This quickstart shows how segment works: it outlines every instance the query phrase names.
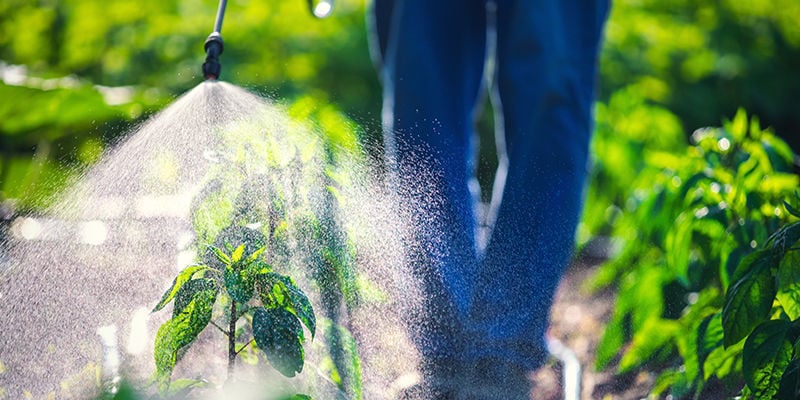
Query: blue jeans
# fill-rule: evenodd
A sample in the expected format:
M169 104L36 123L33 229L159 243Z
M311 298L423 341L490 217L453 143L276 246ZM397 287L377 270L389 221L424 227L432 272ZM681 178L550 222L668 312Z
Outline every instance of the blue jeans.
M373 16L380 58L378 63L384 88L383 120L387 153L395 186L412 202L422 206L414 223L419 227L410 264L427 289L421 313L425 318L410 323L412 336L424 358L470 362L485 358L506 360L532 370L542 364L546 356L544 340L553 295L574 248L574 232L580 215L590 139L598 47L609 5L607 0L496 0L496 73L494 88L484 88L484 67L487 56L487 0L375 0ZM477 247L474 180L476 139L474 124L477 103L486 90L493 90L500 102L501 116L498 143L500 161L490 210L491 234L484 250Z

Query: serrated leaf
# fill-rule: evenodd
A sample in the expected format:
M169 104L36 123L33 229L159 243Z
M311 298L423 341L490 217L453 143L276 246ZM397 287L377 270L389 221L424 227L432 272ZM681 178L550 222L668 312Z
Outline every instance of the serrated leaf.
M730 346L742 340L759 324L767 318L776 294L775 281L770 271L770 262L769 257L762 257L753 262L753 268L728 290L722 312L722 321L724 333L724 346Z
M194 292L187 304L182 307L180 311L162 325L157 332L154 347L154 356L156 367L155 377L160 393L165 394L170 386L170 380L171 374L177 360L177 354L179 350L191 344L208 324L211 318L213 306L217 293L216 286L211 288ZM176 308L181 297L180 291L176 299ZM188 284L183 286L182 291L186 289Z
M788 251L781 261L778 271L777 280L777 292L776 297L780 303L784 311L791 320L795 320L800 318L800 252L796 251Z
M747 384L757 398L772 398L778 391L781 378L791 359L793 349L792 344L787 337L791 324L782 320L771 320L759 325L745 341L742 358L742 371Z
M265 352L269 361L279 372L288 377L292 377L302 371L304 363L304 350L301 343L302 327L296 316L285 309L279 308L257 308L253 316L253 335L256 343L261 350Z
M190 280L195 273L205 269L207 269L207 267L200 265L194 265L186 268L182 271L179 274L174 280L170 288L165 292L160 300L151 312L156 312L160 310L174 298L183 285L185 283Z

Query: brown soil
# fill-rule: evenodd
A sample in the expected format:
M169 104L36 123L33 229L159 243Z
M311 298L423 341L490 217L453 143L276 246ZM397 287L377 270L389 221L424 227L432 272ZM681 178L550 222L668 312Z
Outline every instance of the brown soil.
M594 365L595 359L594 354L613 307L614 295L610 290L591 294L585 288L585 284L602 262L598 259L582 258L572 265L565 275L559 287L551 313L550 336L559 340L573 351L581 364L581 399L590 400L621 400L646 398L654 380L652 373L640 372L624 376L614 375L612 366L611 371L597 371ZM537 372L533 398L545 400L563 399L563 393L560 387L562 368L556 361L547 367Z

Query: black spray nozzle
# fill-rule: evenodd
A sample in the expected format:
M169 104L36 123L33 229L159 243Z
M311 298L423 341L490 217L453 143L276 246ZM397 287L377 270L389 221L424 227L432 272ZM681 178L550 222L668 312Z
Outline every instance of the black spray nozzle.
M217 32L213 32L207 39L204 44L204 49L206 53L206 59L202 66L203 75L206 80L215 80L219 78L221 70L221 65L219 61L219 55L221 55L223 51L223 43L221 35Z
M204 49L206 53L206 59L202 66L203 73L205 80L215 80L219 78L221 70L221 65L219 62L219 57L223 51L223 42L220 34L226 6L228 0L220 0L218 8L213 31L208 37L204 44Z

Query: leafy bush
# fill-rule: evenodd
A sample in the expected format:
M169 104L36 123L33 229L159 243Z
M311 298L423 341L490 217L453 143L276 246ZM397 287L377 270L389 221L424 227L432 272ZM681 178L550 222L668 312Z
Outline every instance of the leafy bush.
M321 327L328 345L330 364L326 368L341 391L356 399L361 397L360 368L353 338L340 322L338 313L343 301L352 306L357 301L353 248L337 213L338 201L335 193L348 184L349 172L341 166L361 156L352 128L340 115L330 108L319 109L315 118L325 119L327 128L321 136L305 121L312 109L307 104L299 110L290 108L287 114L281 107L267 106L252 118L219 127L216 138L203 153L209 168L191 206L190 219L194 231L196 262L180 272L153 310L157 311L174 301L172 317L160 327L155 342L155 379L162 394L170 395L172 371L181 356L207 327L214 327L223 332L228 341L228 377L230 381L237 356L246 354L248 363L263 359L285 376L291 377L302 371L305 360L303 324L314 338L318 323L314 308L321 308ZM178 390L190 389L191 381L179 380ZM300 288L301 283L311 287L317 292L306 292Z
M769 132L761 129L757 120L740 112L722 127L698 130L692 136L693 145L678 151L649 150L642 152L643 168L625 192L628 196L616 216L612 234L623 243L620 253L600 269L590 284L596 289L614 285L617 290L617 299L610 322L598 348L596 365L603 369L615 363L620 374L642 367L663 371L653 392L660 393L669 388L676 397L700 392L711 383L727 385L733 393L741 389L743 339L753 328L770 315L771 291L756 291L772 278L772 266L750 271L759 247L772 248L783 236L769 236L791 221L792 215L783 209L783 202L798 188L798 177L790 172L793 154L786 144ZM725 318L730 313L746 313L755 310L762 312L752 314L747 322L741 322L741 317ZM745 294L755 296L760 293L764 298L742 300Z
M275 273L271 265L259 257L266 249L262 235L245 227L234 227L219 236L227 251L210 245L209 252L214 256L206 259L204 264L189 266L180 273L152 311L158 311L174 299L175 303L171 318L162 325L157 334L155 345L156 379L161 393L169 389L171 374L177 360L178 352L192 343L210 322L228 337L229 380L233 371L236 356L253 341L266 355L271 364L284 375L290 377L302 371L304 362L302 322L314 336L316 329L316 319L311 303L305 294L290 277ZM246 315L252 322L252 340L237 349L237 321ZM218 325L212 321L213 306L218 302L225 307L224 324ZM253 306L254 298L261 303Z

